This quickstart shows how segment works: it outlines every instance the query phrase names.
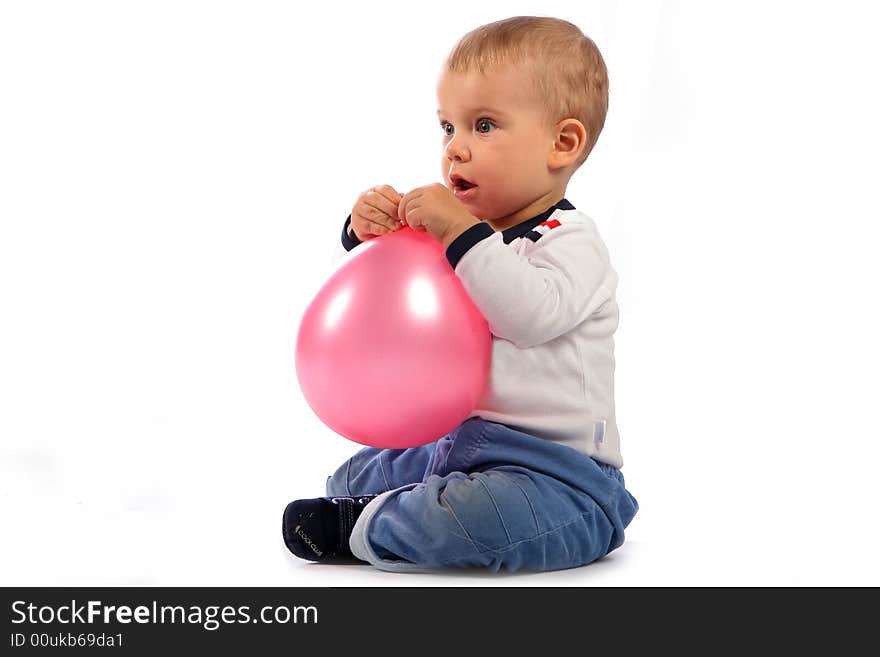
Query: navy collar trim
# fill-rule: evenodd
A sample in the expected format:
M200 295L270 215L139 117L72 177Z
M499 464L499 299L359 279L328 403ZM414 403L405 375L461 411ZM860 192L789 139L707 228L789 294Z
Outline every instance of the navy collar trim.
M515 239L522 237L549 218L555 210L574 210L576 207L564 198L540 214L530 219L524 221L508 229L502 231L502 239L505 244L509 244Z

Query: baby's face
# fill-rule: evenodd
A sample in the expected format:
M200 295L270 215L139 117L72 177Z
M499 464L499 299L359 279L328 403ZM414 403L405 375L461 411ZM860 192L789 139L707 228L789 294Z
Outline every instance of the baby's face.
M510 66L485 74L477 72L459 73L444 71L438 84L438 115L443 133L443 151L441 165L445 184L474 216L505 227L529 217L520 215L529 210L529 206L552 192L553 184L548 166L548 157L554 142L554 134L527 76Z

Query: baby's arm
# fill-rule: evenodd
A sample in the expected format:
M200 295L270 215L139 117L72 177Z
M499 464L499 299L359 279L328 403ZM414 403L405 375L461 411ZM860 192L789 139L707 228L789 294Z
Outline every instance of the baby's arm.
M590 226L581 222L557 227L539 239L536 249L527 256L519 254L503 242L501 233L490 234L479 226L461 236L458 244L453 244L449 252L469 246L454 266L465 288L486 319L493 334L523 348L547 342L567 332L582 322L611 298L616 287L617 277L609 262L605 247ZM470 246L467 241L478 240Z

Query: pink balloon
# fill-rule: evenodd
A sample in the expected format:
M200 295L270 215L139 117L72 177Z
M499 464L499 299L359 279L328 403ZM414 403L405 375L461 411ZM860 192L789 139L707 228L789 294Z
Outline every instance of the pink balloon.
M348 439L367 446L398 449L426 444L447 434L470 415L484 392L488 377L492 338L484 318L471 300L446 259L442 246L428 234L405 227L391 234L370 240L353 249L306 309L300 325L296 345L296 373L308 405L327 426Z

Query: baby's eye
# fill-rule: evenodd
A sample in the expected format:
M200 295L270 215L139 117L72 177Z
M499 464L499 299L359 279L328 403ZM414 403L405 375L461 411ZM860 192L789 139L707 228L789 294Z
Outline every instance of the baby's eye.
M445 122L441 122L441 128L446 136L451 136L454 132L454 127L451 123Z
M488 119L479 119L476 125L478 132L483 133L488 133L492 129L496 127L492 121Z

